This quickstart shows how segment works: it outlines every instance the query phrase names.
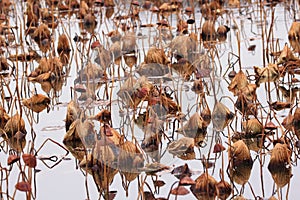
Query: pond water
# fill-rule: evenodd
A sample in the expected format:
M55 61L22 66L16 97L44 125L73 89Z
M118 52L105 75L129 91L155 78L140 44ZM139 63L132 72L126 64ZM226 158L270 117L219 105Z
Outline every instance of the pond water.
M187 164L190 170L189 175L195 181L202 174L213 176L219 183L223 171L224 179L233 189L227 199L233 199L240 195L247 199L269 199L272 195L277 199L296 199L299 193L296 188L300 185L298 160L297 138L294 133L298 124L295 119L290 130L282 125L283 119L290 114L294 115L299 101L299 73L297 64L299 52L293 51L294 57L290 62L295 62L293 70L272 81L272 76L263 79L263 73L255 76L254 66L265 67L270 63L278 63L277 57L286 45L292 49L288 36L289 30L299 10L298 2L291 1L272 4L259 1L241 1L239 6L229 6L228 3L210 13L198 2L172 1L173 11L156 13L143 9L144 1L115 1L114 8L101 5L100 1L90 1L89 9L84 13L85 4L81 3L81 7L62 11L62 6L75 1L60 1L59 6L48 6L53 1L13 1L9 10L3 10L5 20L3 33L6 44L2 44L3 56L8 58L9 76L1 73L1 104L10 117L19 112L24 120L27 133L25 137L26 145L21 147L19 141L12 145L3 133L1 141L0 163L1 175L1 199L105 199L108 191L116 191L115 199L138 199L149 198L143 192L152 191L154 196L172 199L196 199L189 186L184 186L190 193L185 195L169 195L170 191L178 186L178 179L171 171ZM35 70L42 60L13 61L13 55L19 55L32 50L49 60L57 53L58 39L64 32L70 44L69 61L62 69L63 73L59 79L57 71L52 70L51 81L38 78L33 72L39 73L46 64L40 64L39 71ZM232 71L239 72L240 68L246 75L246 82L256 85L254 107L248 108L250 112L257 108L257 113L244 115L234 106L238 98L227 88L232 84L228 76ZM272 134L261 128L255 137L239 136L247 144L246 153L249 151L254 164L247 168L249 163L243 162L234 165L229 155L233 148L237 133L245 133L248 119L257 119L262 127L272 120L276 127ZM53 13L48 21L57 21L57 27L50 30L51 36L39 42L34 41L34 35L27 34L27 23L29 19L20 15L27 9L27 13L34 12L39 9L45 23L47 13ZM72 99L77 103L85 115L79 115L75 117L78 121L76 127L83 143L63 142L66 134L66 125L67 106ZM225 41L217 40L203 42L204 15L216 17L214 26L226 25L230 28ZM272 157L273 142L281 138L289 150L277 154L288 154L288 162L281 162L284 166L282 173L271 174L268 165ZM151 47L161 48L157 60L166 58L164 71L170 69L171 73L159 74L161 68L146 72L147 79L142 79L139 71L147 60L152 60L146 54L151 51ZM38 114L25 107L23 99L28 99L36 94L42 94L50 98L49 107ZM188 120L196 113L201 113L208 108L212 114L219 101L225 105L212 116L216 121L204 125L203 118L186 126ZM195 33L197 40L187 34L183 37L189 38L175 44L175 38L180 35L177 31L178 18L183 20L194 19L195 23L186 25L187 33ZM111 120L100 122L90 119L105 108L111 112ZM34 168L27 165L22 156L30 153L37 158L37 164ZM81 71L90 63L95 64L96 68L89 76ZM16 188L16 183L25 181L31 187L24 192ZM87 30L92 25L87 22L88 13L93 13L98 24ZM94 124L93 132L82 127L82 123L85 119ZM221 143L226 150L219 154L212 153L217 143ZM7 160L13 153L21 158L12 165L8 165ZM96 159L84 166L82 157L92 154ZM195 80L200 80L203 88L198 94L194 89ZM117 28L122 38L117 39L119 46L111 41ZM276 101L282 103L288 103L283 110L270 105ZM167 167L159 170L150 167L152 163L159 163ZM127 16L139 9L139 21ZM124 52L126 43L135 42L130 52ZM201 123L200 136L193 128L194 123ZM282 88L296 97L288 101ZM166 183L159 188L154 186L155 180L161 180ZM289 59L277 66L285 66L284 71L288 70ZM140 84L128 83L132 78L142 80ZM113 140L111 134L115 130L120 138ZM128 28L134 34L128 36L122 29ZM182 138L186 138L187 147L182 143L176 144ZM118 52L110 49L114 46L124 50ZM96 142L98 146L89 145L89 139ZM32 21L38 27L42 25L41 18L39 22ZM189 15L189 8L194 9L194 14ZM42 32L36 35L37 40L41 39ZM112 181L98 183L110 177ZM204 194L197 199L209 199ZM134 147L127 145L126 141L131 141ZM107 76L96 76L99 71ZM244 166L243 171L238 171L238 166ZM14 35L14 40L8 41L10 35ZM139 103L132 103L136 99L143 100ZM211 199L217 199L216 192ZM123 165L121 154L125 157ZM239 91L250 95L248 91ZM142 115L147 111L149 116ZM176 147L170 152L172 145ZM190 66L196 67L189 71ZM82 28L83 21L86 29ZM217 120L222 121L219 126ZM3 125L3 132L7 131ZM31 5L33 10L27 8ZM84 19L79 18L80 13ZM260 139L264 141L261 146Z

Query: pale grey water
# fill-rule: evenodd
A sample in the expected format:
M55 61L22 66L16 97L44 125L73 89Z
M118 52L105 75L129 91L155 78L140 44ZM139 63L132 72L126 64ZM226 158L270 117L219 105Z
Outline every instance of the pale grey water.
M59 165L52 169L47 169L42 162L38 160L37 169L41 170L36 176L37 199L45 200L56 199L87 199L85 183L85 178L79 169L76 169L75 160L73 156L69 153L68 157L72 160L64 160ZM75 62L71 69L70 77L67 80L57 101L63 103L63 105L56 105L48 114L44 110L39 116L40 123L32 125L37 135L35 146L39 147L47 138L51 138L61 143L65 134L64 123L66 112L66 103L71 100L70 90L76 75ZM253 74L252 66L262 66L262 61L261 42L260 37L251 32L251 22L246 18L250 15L239 15L237 8L233 10L233 16L239 25L244 27L244 31L241 35L241 52L242 68L249 70L249 74ZM293 19L285 20L285 13L282 5L276 6L276 23L274 29L274 38L279 38L280 48L287 42L287 33ZM227 65L228 52L232 52L237 53L237 43L235 30L231 30L228 37L227 42L218 45L219 52L221 56L222 74L225 72ZM191 177L195 180L202 172L202 165L200 160L184 161L174 157L168 153L160 161L166 165L179 166L187 162L191 169L199 172ZM249 181L250 182L257 196L262 196L259 167L259 162L255 161ZM300 184L299 173L299 166L293 167L289 193L289 199L298 199L298 193L297 188ZM182 92L182 111L184 112L195 103L196 95L190 89L193 82L188 82L184 83L190 90ZM266 166L270 155L265 155L266 159L263 171L265 198L272 196L273 180ZM164 180L167 184L161 188L158 197L166 197L173 182L178 180L168 172L162 172L158 178ZM110 187L110 190L118 190L116 199L125 199L125 192L122 187L120 176L118 173ZM219 76L215 79L220 82L220 88L217 98L224 96L234 97L227 89L228 83ZM99 195L91 176L88 176L88 192L91 199L98 199ZM9 178L10 181L9 186L10 195L14 190L14 185L17 179L18 169L14 166ZM58 147L49 143L49 146L45 146L43 153L44 155L62 154ZM129 195L127 199L137 199L137 182L135 179L129 186ZM263 105L267 105L266 100L266 95L263 85L257 91L257 95L260 101ZM113 123L116 127L120 123L118 106L113 107ZM75 33L79 33L79 29L75 23L74 18L72 24L71 38L75 37ZM216 163L216 169L213 175L219 181L218 170L222 164L219 158ZM248 185L246 185L244 195L248 199L254 199ZM206 97L211 111L214 105L214 96ZM233 103L227 99L221 101L226 104L230 110L233 110ZM151 34L151 36L155 35L154 27L151 31L141 30L146 37ZM250 44L256 44L256 49L254 53L246 51ZM135 126L135 135L138 135L137 139L141 141L143 138L139 129ZM208 129L208 139L207 143L210 144L212 132L212 124ZM177 199L195 199L192 193ZM21 192L17 192L16 199L25 199L25 195ZM201 154L207 154L209 150L208 146L201 149ZM221 23L229 20L228 25L233 25L232 19L226 19L221 19ZM1 164L5 166L7 156L1 157ZM200 19L200 12L196 16L197 27L199 27ZM252 24L254 31L259 33L260 31L256 24ZM43 92L38 84L36 84L38 93ZM288 111L280 111L279 115L286 115ZM99 25L101 30L108 32L104 26ZM117 83L114 92L118 91L119 85ZM141 18L144 22L146 16L141 14ZM287 187L283 187L284 198ZM258 20L258 17L252 16L254 21ZM271 94L275 101L275 91ZM196 149L196 159L200 156ZM251 152L253 159L257 153ZM27 122L26 127L30 131L30 126ZM225 180L229 182L229 179L226 173ZM257 8L254 4L249 10ZM225 167L229 161L225 158ZM31 89L33 89L33 84L29 83ZM111 24L108 23L108 27L112 29ZM95 107L95 114L99 110ZM249 38L258 38L253 41ZM141 40L138 45L141 49ZM212 174L212 169L209 169L209 173ZM145 44L146 49L150 46ZM53 126L54 130L50 130ZM225 129L224 133L228 133ZM171 196L173 200L175 196Z

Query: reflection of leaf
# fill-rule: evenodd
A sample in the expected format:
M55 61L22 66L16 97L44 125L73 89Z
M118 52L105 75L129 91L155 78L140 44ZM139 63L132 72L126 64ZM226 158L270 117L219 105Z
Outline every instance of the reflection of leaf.
M234 116L232 112L222 103L221 102L217 102L214 107L212 115L212 120L214 127L217 131L223 131L223 129L227 126L229 122Z
M23 101L23 105L30 109L34 110L33 111L38 113L42 111L49 106L50 102L50 98L47 97L41 94L37 94L28 99L24 99Z
M181 156L185 154L187 154L191 152L194 152L194 140L193 138L183 137L176 141L171 142L168 147L169 152L175 155L177 155Z

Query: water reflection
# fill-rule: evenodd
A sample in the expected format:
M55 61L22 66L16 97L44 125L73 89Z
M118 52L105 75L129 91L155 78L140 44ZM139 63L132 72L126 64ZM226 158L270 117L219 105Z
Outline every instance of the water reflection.
M72 178L50 177L47 181L66 190L71 185L80 184L81 188L72 188L75 198L134 199L168 199L172 198L223 199L275 198L282 199L289 196L294 200L296 192L288 189L297 185L297 164L300 132L299 123L299 51L297 9L291 2L255 1L130 1L71 1L37 1L15 2L15 7L5 1L1 3L0 23L1 75L0 143L2 158L0 162L2 197L14 199L25 193L27 199L62 198L61 194L45 192L44 180L35 178L41 174L46 174L51 168L53 173L72 173ZM44 126L64 127L45 132ZM19 19L24 7L26 18ZM26 27L25 33L21 27Z

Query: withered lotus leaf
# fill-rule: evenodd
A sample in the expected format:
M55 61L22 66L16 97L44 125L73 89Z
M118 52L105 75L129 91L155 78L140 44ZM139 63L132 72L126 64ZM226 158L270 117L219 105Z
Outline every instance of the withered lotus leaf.
M126 34L121 38L122 48L122 52L126 54L135 52L136 48L136 37L134 32L126 32Z
M105 125L101 126L100 131L101 138L104 139L109 138L115 145L119 145L120 143L121 136L117 130L113 128L109 125L107 124L103 124Z
M33 168L35 168L37 164L37 160L35 155L31 154L24 154L23 153L22 158L26 166Z
M159 49L155 47L151 47L148 51L144 61L147 64L154 63L166 65L170 62L163 49Z
M178 132L180 132L186 136L187 137L195 138L196 137L200 135L203 136L203 140L206 134L206 128L208 128L204 126L207 124L205 124L203 119L199 114L197 111L196 113L194 113L183 127L184 128L178 129Z
M199 199L206 199L210 200L215 199L217 193L216 192L216 186L217 182L213 177L206 173L203 173L195 180L196 184L191 186L191 190L194 195Z
M175 57L184 58L188 60L193 61L193 55L197 48L196 43L190 36L184 35L181 35L177 36L172 40L170 45L171 51L171 53L174 53Z
M67 108L66 121L65 119L66 123L65 125L66 131L68 131L70 126L75 120L79 118L81 111L81 110L78 105L75 101L71 100L68 104Z
M191 176L192 173L187 163L185 163L185 164L174 168L171 172L171 174L172 174L178 178L181 178L185 176Z
M290 166L284 165L280 165L282 166L279 166L271 168L268 167L269 170L271 174L274 181L279 188L282 188L289 183L292 176L292 168Z
M200 114L204 121L204 127L206 127L210 124L211 120L212 117L211 112L208 106L206 104L205 108L201 111L201 114Z
M137 171L137 168L142 168L144 165L144 161L143 156L140 149L137 146L137 145L130 141L125 141L124 143L123 135L120 140L120 150L118 158L118 163L121 170L126 171L132 172Z
M254 101L249 100L245 95L245 93L241 92L239 92L238 95L238 97L236 101L235 106L242 114L247 115L252 115L256 116L257 114L257 106L252 102Z
M171 190L171 194L176 195L186 195L190 193L189 189L188 191L184 186L179 186Z
M25 134L27 133L26 129L25 128L25 122L17 112L15 115L8 120L4 128L4 130L9 138L13 136L19 131Z
M290 112L283 120L282 124L284 128L290 131L294 130L293 129L293 123L294 117Z
M294 61L298 60L294 55L290 48L289 48L287 44L286 44L281 52L280 56L279 56L277 64L283 64L289 61Z
M49 106L50 102L50 98L45 96L46 95L39 94L35 94L37 95L34 95L30 98L29 99L25 99L22 101L24 106L25 106L33 111L38 113L42 111Z
M95 42L99 42L99 45L97 45L94 49L95 56L94 60L96 64L97 63L102 70L107 70L112 62L112 56L110 51L104 48L104 46L100 44L100 42L98 41ZM93 42L92 46L94 44Z
M0 128L3 129L7 122L10 118L11 117L7 114L5 109L1 106L0 107Z
M256 118L251 118L253 119L246 120L246 121L242 123L244 129L247 134L253 135L257 135L262 133L263 126L261 122Z
M194 150L194 146L195 146L193 138L183 137L178 140L171 142L168 147L169 152L175 155L180 155L195 151Z
M67 65L69 61L71 48L70 47L69 41L67 36L64 32L63 34L59 36L57 50L58 53L61 61L63 65Z
M50 30L49 30L47 25L43 23L44 24L39 25L34 32L32 36L34 40L38 45L41 51L45 53L50 49L51 43L51 34Z
M291 102L285 102L277 101L270 104L271 109L272 108L277 111L278 111L292 107L291 106Z
M271 156L270 161L268 167L269 170L271 170L281 166L285 166L290 164L291 160L291 152L286 144L276 143L275 147L271 150Z
M280 75L279 70L277 64L275 64L269 63L267 67L263 68L262 68L255 66L254 65L254 70L256 78L256 84L259 85L261 84L259 83L269 82L273 82L277 81Z
M149 174L154 174L161 171L168 170L170 169L170 167L157 162L152 163L146 164L144 168L143 168L146 173Z
M201 39L204 41L211 41L216 40L217 36L217 33L216 33L214 21L210 20L206 20L203 25L202 28Z
M193 91L197 94L199 94L203 93L203 91L204 87L201 79L196 79L195 81L194 79L193 85L191 89Z
M227 182L223 180L222 180L216 184L216 189L218 198L222 200L225 200L231 195L232 189L231 185Z
M229 154L229 160L232 160L234 164L235 166L236 164L234 163L239 163L241 161L245 161L250 160L252 161L251 155L249 150L247 146L243 140L239 140L235 142L234 142L230 149Z
M294 131L297 137L300 138L300 108L298 107L297 107L294 113L293 122L292 121L293 125Z
M248 85L249 84L247 78L247 77L241 69L234 77L231 82L229 86L228 87L229 91L233 92L234 95L236 95L238 91L242 89Z
M233 118L234 116L232 112L222 103L221 102L217 102L214 107L212 115L212 120L214 127L217 131L223 131L223 130L229 123Z
M300 52L300 45L299 41L300 29L300 22L294 21L296 22L293 22L289 30L288 34L288 38L291 45L294 51L299 52Z
M148 77L151 76L162 76L167 74L168 72L169 74L169 70L168 66L162 64L156 63L141 63L138 68L137 71L137 72L139 75Z
M20 181L22 182L18 182L15 186L16 189L20 191L26 192L30 192L31 190L31 184L30 183L25 181Z

